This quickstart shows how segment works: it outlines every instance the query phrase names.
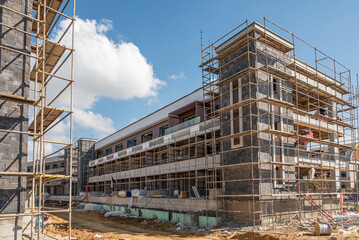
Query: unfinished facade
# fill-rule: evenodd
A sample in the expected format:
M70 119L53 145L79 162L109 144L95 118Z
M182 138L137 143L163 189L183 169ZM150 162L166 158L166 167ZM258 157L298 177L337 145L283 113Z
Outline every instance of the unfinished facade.
M24 232L33 240L36 234L39 240L42 232L40 228L44 212L53 211L67 212L71 215L71 203L68 209L47 209L42 205L46 184L52 179L66 179L69 185L69 198L71 202L71 182L72 168L65 174L58 174L46 173L45 166L46 159L65 149L69 149L69 166L72 166L72 120L73 106L72 95L73 91L74 43L74 20L75 0L35 0L1 0L0 5L0 24L1 28L0 59L1 63L0 76L0 176L1 187L0 206L0 239L21 239ZM58 124L66 120L67 137L63 138L63 142L49 138L48 133ZM56 34L57 40L49 40L55 37L53 33L57 23L68 18L66 30L62 33ZM30 158L33 162L32 172L28 172L26 167L28 158L27 154L29 136L32 144ZM71 43L66 46L61 42L66 34L70 34ZM66 62L69 62L68 75L59 72ZM57 100L61 98L69 103L63 105ZM70 220L69 236L71 239L71 216ZM54 81L65 83L56 86ZM70 17L63 12L70 13L74 14ZM25 189L27 183L29 188Z
M77 142L76 146L74 148L74 159L77 163L77 170L76 168L77 176L76 178L77 182L77 195L81 192L85 192L86 190L86 186L88 186L88 181L89 175L88 177L89 169L89 162L95 158L95 147L94 145L96 141L95 139L85 138L80 138Z
M209 222L214 217L217 224L225 219L242 224L263 225L284 220L296 214L303 217L316 215L322 211L332 211L347 207L356 207L358 194L357 135L357 81L352 82L350 70L343 65L284 29L265 19L263 25L245 22L231 32L207 47L202 46L202 74L203 84L201 97L197 91L96 143L97 159L90 162L90 191L103 193L108 196L122 190L142 189L146 192L145 196L152 199L150 203L132 204L141 211L141 206L171 211L170 220L176 212L202 216ZM314 59L310 59L311 65L299 60L300 51L308 52L305 47L313 50ZM186 207L186 201L194 205L193 201L200 201L202 206ZM178 207L174 209L166 205L166 201L175 201ZM270 29L274 28L283 34L279 35ZM124 199L115 204L128 204Z
M192 175L201 175L205 176L206 166L204 162L204 144L196 144L199 142L203 141L203 132L197 131L203 126L202 89L197 89L196 91L161 109L96 143L95 145L97 160L90 161L90 176L89 181L91 190L108 193L114 191L136 189L161 190L165 195L169 194L173 194L173 190L184 191L190 191L195 184L195 178L189 177ZM204 180L198 188L201 194L205 194ZM169 148L168 144L174 140L173 144L174 148L167 152ZM111 190L111 183L112 177L115 181L114 188ZM201 167L193 168L196 164L195 160ZM167 179L173 174L172 180ZM191 146L191 142L195 144ZM181 159L184 161L177 161Z
M14 132L27 132L28 128L28 106L6 101L0 98L0 172L19 172L26 171L28 141L27 137ZM23 55L30 51L31 38L25 34L20 32L11 32L7 27L1 27L0 45L19 51L13 52L0 47L0 94L5 94L14 95L25 98L29 96L29 85L30 57ZM0 182L1 186L0 193L0 214L20 214L24 212L25 205L26 177L8 176L0 176ZM20 239L22 235L22 216L14 215L4 219L0 219L0 239ZM31 28L31 21L4 9L0 9L0 22L10 25L15 24L23 31L29 31ZM25 1L21 0L9 1L1 0L0 4L12 9L17 9L23 14L27 15L31 13L31 7L32 1Z

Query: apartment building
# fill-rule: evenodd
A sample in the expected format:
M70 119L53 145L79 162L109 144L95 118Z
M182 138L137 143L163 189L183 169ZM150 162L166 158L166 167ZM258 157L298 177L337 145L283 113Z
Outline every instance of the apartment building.
M65 175L66 170L68 167L68 165L66 161L66 155L64 154L60 154L62 155L59 155L47 158L45 162L45 173L52 174ZM47 188L43 190L48 194L51 195L64 195L68 193L68 185L67 180L56 180L58 179L47 182L46 187ZM33 161L27 163L27 171L29 172L33 172ZM74 171L73 174L75 180L77 177L77 168L73 168ZM76 179L73 184L76 185Z
M280 221L296 214L304 216L317 214L312 207L308 207L308 200L314 202L323 209L333 211L340 208L340 194L356 196L358 191L357 136L355 131L357 123L357 91L350 77L350 70L314 47L315 57L312 66L297 58L296 43L308 44L300 38L286 31L282 36L266 27L266 19L264 25L246 22L239 31L226 36L206 47L202 47L202 79L203 87L95 143L96 159L89 162L89 191L113 195L116 191L139 189L147 191L147 197L157 196L152 202L153 208L197 214L201 213L216 219L216 224L224 219L240 223L257 225ZM160 207L154 203L161 198L179 199L193 203L193 198L204 200L196 210L179 205L176 211L164 205ZM276 25L270 25L280 31L284 30Z
M95 145L97 159L90 162L90 175L89 182L91 191L95 191L111 193L113 190L111 187L111 181L115 181L114 186L114 190L146 189L151 190L161 189L170 191L170 189L174 190L181 191L190 191L195 181L191 176L205 175L206 167L210 162L205 163L204 154L204 143L196 144L203 140L203 131L204 125L203 118L202 89L198 89L193 92L155 112L145 117L99 141ZM204 181L198 188L200 192L204 191ZM171 145L174 149L169 149Z

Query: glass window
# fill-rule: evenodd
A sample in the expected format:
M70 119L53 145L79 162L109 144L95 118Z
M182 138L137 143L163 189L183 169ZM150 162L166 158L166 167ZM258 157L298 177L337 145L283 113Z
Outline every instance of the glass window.
M164 136L165 134L165 130L169 128L167 124L166 126L160 127L159 132L159 134L160 136Z
M239 95L238 80L236 80L231 83L232 85L232 104L238 103L239 101Z
M184 120L181 122L185 122L190 120L196 118L196 115L194 114L192 115L191 115L182 119Z
M129 148L135 146L136 146L136 139L131 139L133 140L128 140L127 143L127 148Z
M98 154L97 152L97 158L102 158L103 154L103 152L99 152Z
M231 133L234 134L240 133L242 130L242 120L243 122L242 115L242 107L233 108L231 111L232 122L231 123ZM239 85L240 80L236 80L230 83L231 92L231 104L235 104L241 101L242 99L241 89ZM237 147L241 146L241 137L234 137L231 139L232 143L232 147Z
M108 148L107 150L106 148L105 154L106 156L110 154L112 154L112 148Z
M150 133L143 134L142 137L142 143L152 140L153 136L152 132L148 132Z
M278 99L279 99L279 91L280 87L279 83L280 85L280 80L273 77L273 83L272 81L273 87L273 98Z
M240 132L240 113L238 108L234 109L233 110L233 134L236 134ZM236 145L240 144L240 137L234 137L233 140L233 144Z
M123 144L119 144L115 146L115 152L119 152L119 151L123 150Z

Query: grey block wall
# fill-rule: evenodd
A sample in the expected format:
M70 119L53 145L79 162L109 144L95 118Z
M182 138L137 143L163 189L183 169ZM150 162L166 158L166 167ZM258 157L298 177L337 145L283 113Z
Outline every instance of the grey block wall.
M251 166L244 166L233 168L224 168L224 180L239 180L235 182L227 181L225 187L225 195L252 194L258 194L258 184L252 183L251 178L258 178L258 169L256 165ZM241 147L232 149L231 139L227 140L223 142L223 164L227 165L251 162L258 162L258 141L257 134L243 136L241 140L243 143ZM242 107L242 115L243 127L242 131L253 130L257 129L258 118L254 116L257 115L258 109L256 103L252 103ZM226 136L231 134L231 123L230 112L225 112L222 117L221 130L221 136ZM239 101L248 99L249 98L256 98L257 92L256 86L251 84L243 87L242 92L242 97ZM230 105L230 95L226 88L230 87L226 85L222 89L223 94L221 99L222 107ZM250 80L252 82L256 81L254 73L246 76L241 79L238 84L239 86L247 84ZM247 61L247 59L241 59L238 61ZM250 117L250 113L255 114Z
M30 66L29 58L23 55L6 50L0 49L0 92L10 94L27 97L29 84ZM12 133L0 132L0 172L26 172L28 136ZM24 212L25 198L26 178L20 177L0 177L0 213L19 213ZM12 102L8 102L0 101L0 129L13 130L27 132L28 127L28 106L23 105ZM30 53L30 47L31 41L30 37L23 33L4 27L0 27L0 45L14 49L21 52ZM22 217L4 219L0 217L0 239L21 239L22 221ZM0 21L6 24L28 32L31 32L31 23L28 19L2 8L0 10ZM32 0L0 0L0 4L26 14L30 14L32 10Z
M96 140L92 139L79 139L77 145L78 143L78 156L77 165L78 169L77 176L78 179L77 184L77 193L84 192L85 188L88 183L88 177L89 163L90 161L95 159L95 155L96 153L94 147Z
M275 170L272 165L266 164L244 166L223 168L223 175L225 183L224 190L224 195L232 195L232 197L226 198L227 206L224 207L230 211L236 210L232 202L243 205L242 214L239 218L235 216L230 216L234 219L241 219L241 221L251 223L259 223L262 219L260 214L245 213L245 209L258 211L264 214L271 214L272 208L266 201L271 199L271 194L286 191L284 187L294 192L294 182L283 182L279 181L275 184L271 179ZM252 163L262 162L275 161L279 158L276 152L279 148L271 147L278 141L284 146L280 148L283 153L280 157L280 161L287 163L294 163L294 140L283 138L280 140L275 136L264 133L255 133L241 137L242 146L233 147L230 139L223 142L223 164L228 165L254 162ZM258 68L267 64L280 69L285 69L284 67L289 61L290 53L284 53L276 49L266 46L262 43L257 41L244 46L234 51L225 57L220 61L221 69L220 78L223 84L228 79L232 79L236 76L247 70L249 66L253 68ZM253 130L265 130L269 128L273 128L274 123L272 117L277 116L274 120L278 124L280 121L281 131L290 132L294 131L293 120L293 112L290 110L279 110L274 107L270 107L268 103L262 102L253 102L253 103L242 106L242 131ZM238 86L242 86L242 94L241 101L251 98L259 99L270 96L273 89L273 83L268 72L256 71L238 79ZM279 79L280 83L280 95L283 101L292 103L292 95L291 84ZM226 136L231 134L231 119L230 112L224 112L221 117L221 136ZM221 107L225 107L231 105L230 92L230 84L224 84L221 88ZM294 167L285 166L280 169L286 179L294 179L295 173ZM249 203L254 199L257 201L254 209L247 208L246 199ZM248 50L258 55L250 54L249 63L246 53ZM249 196L253 194L262 196L253 198ZM243 197L243 195L248 195L248 197ZM249 34L254 35L253 31ZM277 114L276 111L282 111ZM281 209L285 211L289 209Z

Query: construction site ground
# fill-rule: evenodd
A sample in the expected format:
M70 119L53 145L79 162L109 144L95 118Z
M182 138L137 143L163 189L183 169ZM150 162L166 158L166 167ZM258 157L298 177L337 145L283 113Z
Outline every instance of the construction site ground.
M96 239L137 240L141 239L150 240L180 240L231 239L246 239L250 240L254 239L265 240L307 239L358 239L358 233L334 233L330 236L314 236L312 232L311 228L304 229L300 227L292 225L287 225L278 226L271 230L266 230L249 227L244 228L220 227L209 229L198 229L192 230L184 229L173 223L165 223L161 222L156 219L147 219L128 217L104 217L104 212L87 212L80 210L74 210L72 214L72 237L79 240ZM53 214L47 214L45 233L57 239L68 239L68 214L64 213L55 213Z

